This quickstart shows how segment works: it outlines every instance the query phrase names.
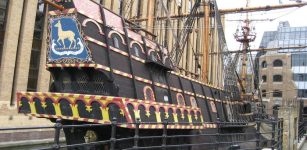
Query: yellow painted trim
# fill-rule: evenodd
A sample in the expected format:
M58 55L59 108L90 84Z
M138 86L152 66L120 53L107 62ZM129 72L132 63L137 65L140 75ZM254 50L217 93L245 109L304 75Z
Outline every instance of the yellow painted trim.
M141 119L140 116L140 110L134 110L135 119Z
M79 115L78 108L78 104L73 104L75 105L70 104L71 108L72 108L73 118L79 118L80 116Z
M28 103L30 104L30 107L31 113L32 113L36 114L37 112L36 113L35 102L33 101Z
M103 121L106 122L110 122L109 114L108 110L110 109L106 107L107 108L104 108L100 107L103 118Z
M52 103L55 109L56 116L62 116L60 108L60 104L58 102L57 104L53 103Z
M178 117L177 113L173 113L174 118L174 122L177 123L178 123Z
M160 115L161 113L157 111L154 113L156 114L156 118L157 122L161 122L161 116Z

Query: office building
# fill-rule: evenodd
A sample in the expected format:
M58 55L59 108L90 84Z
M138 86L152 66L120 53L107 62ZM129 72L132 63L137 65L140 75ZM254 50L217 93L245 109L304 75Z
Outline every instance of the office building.
M281 99L295 99L293 98L306 99L307 97L307 71L306 67L307 61L307 53L306 48L299 48L306 45L307 45L307 27L291 27L288 21L280 22L277 31L269 31L264 33L260 46L260 48L284 48L276 51L268 51L265 53L258 53L257 56L256 62L258 65L256 71L258 78L256 81L261 90L263 100L268 102L271 104L268 106L280 105Z

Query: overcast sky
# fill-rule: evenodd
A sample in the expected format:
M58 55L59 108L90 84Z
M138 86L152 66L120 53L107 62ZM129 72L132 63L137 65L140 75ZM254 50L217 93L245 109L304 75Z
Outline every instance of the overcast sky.
M294 27L303 26L307 26L307 6L299 8L280 9L278 10L264 12L250 13L249 15L251 19L274 19L274 21L263 21L259 22L259 21L252 22L252 26L254 26L256 31L257 35L255 42L251 43L251 48L258 48L264 31L272 31L277 30L278 24L281 21L289 21L290 26ZM241 14L230 14L225 17L226 22L225 27L225 31L227 43L230 50L234 50L239 49L240 43L236 42L233 36L240 22L234 21L228 21L230 20L243 19L247 18L245 14ZM218 5L219 9L234 8L246 7L246 0L217 0ZM250 6L259 6L274 5L278 5L282 1L283 4L295 3L295 2L288 0L250 0Z

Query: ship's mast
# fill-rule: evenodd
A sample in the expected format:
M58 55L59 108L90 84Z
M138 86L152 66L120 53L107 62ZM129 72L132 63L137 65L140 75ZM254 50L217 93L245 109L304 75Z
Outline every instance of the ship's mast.
M244 21L244 23L241 29L237 29L237 31L234 35L235 39L239 42L242 43L242 57L241 76L241 83L242 93L241 97L245 100L247 99L246 95L247 95L246 91L247 83L247 63L248 59L247 55L249 48L250 44L249 43L254 41L256 37L256 36L252 31L251 33L250 22L248 15L248 13L246 13L246 18ZM246 6L248 9L249 5L249 0L247 0Z

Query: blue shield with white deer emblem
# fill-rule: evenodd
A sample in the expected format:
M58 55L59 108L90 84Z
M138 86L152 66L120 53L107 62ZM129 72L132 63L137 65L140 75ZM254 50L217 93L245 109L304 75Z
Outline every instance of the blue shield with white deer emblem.
M78 24L75 18L73 17L61 17L59 18L52 18L51 17L49 26L50 30L50 40L48 62L74 63L85 62L91 61L89 56L88 49L82 37L78 28Z

